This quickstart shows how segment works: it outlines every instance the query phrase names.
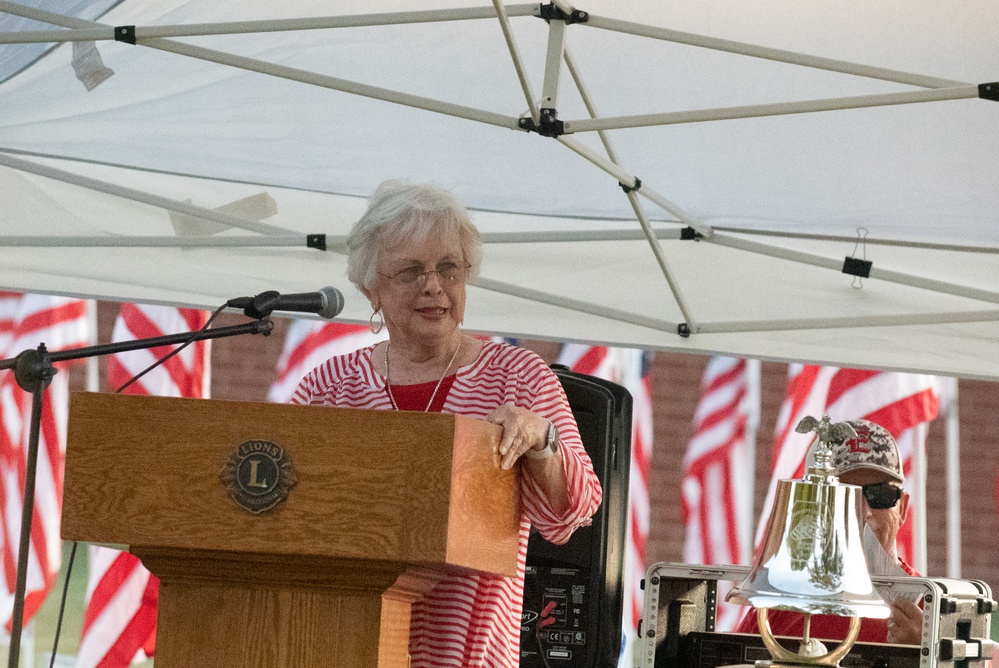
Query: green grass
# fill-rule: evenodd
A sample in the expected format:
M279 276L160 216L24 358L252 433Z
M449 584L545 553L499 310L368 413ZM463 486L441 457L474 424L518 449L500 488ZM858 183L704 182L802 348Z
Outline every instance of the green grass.
M80 544L77 549L66 595L66 605L59 637L57 655L75 657L78 652L84 615L89 550L87 544ZM63 542L62 568L54 590L50 594L34 619L32 630L34 634L34 663L29 668L40 668L42 657L52 651L57 627L66 574L70 558L72 543ZM2 657L0 657L0 667L6 668L9 655L9 648L2 645ZM28 648L22 640L21 653L21 666L27 668ZM151 668L155 662L151 659L138 665L144 668Z

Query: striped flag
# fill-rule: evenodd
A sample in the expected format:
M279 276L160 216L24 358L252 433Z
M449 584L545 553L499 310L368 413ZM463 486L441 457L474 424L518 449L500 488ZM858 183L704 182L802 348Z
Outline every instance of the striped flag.
M132 554L93 545L90 549L90 570L86 594L87 602L77 663L78 668L117 668L144 660L154 652L159 580L150 574ZM193 343L125 389L124 393L132 394L183 397L208 397L210 392L210 340ZM206 323L209 314L201 311L160 306L123 304L114 327L113 340L119 342L198 330ZM108 381L113 388L118 388L172 350L172 345L117 354L108 359Z
M761 544L772 506L778 480L799 478L803 475L805 458L813 437L809 434L800 434L794 430L802 418L809 415L818 418L825 414L826 400L833 375L839 370L834 367L807 366L799 364L790 364L788 368L788 381L785 399L778 414L775 431L772 474L758 524L754 542L757 547Z
M379 334L373 334L368 326L302 319L294 319L290 325L285 338L284 347L277 365L277 376L269 390L267 398L270 402L285 403L289 401L302 378L316 367L332 357L374 344L387 338L387 330L383 329Z
M581 344L565 344L558 362L577 372L602 378L623 385L632 395L633 411L628 514L623 585L624 592L623 639L620 666L631 666L634 643L637 638L637 625L642 616L644 595L641 589L641 581L645 574L646 547L649 530L649 475L652 455L653 425L651 386L651 368L652 354L641 350L592 346Z
M807 451L813 439L813 434L797 434L794 429L800 419L808 414L818 418L827 413L834 422L851 419L867 419L882 426L891 433L898 443L906 477L905 488L915 500L923 495L919 481L913 475L913 463L924 451L928 423L938 416L940 403L937 377L927 375L895 373L813 366L790 365L787 395L778 418L774 455L774 471L756 534L759 546L769 516L777 481L786 478L800 478L804 472ZM899 555L908 562L918 564L925 561L925 541L914 541L911 527L917 518L913 516L903 526L898 538Z
M694 415L694 432L684 457L684 475L681 494L686 530L684 546L684 562L696 564L748 564L751 557L749 537L752 525L751 513L743 512L752 505L755 430L759 420L758 366L741 359L715 356L709 359L701 384L701 397ZM739 621L741 606L724 603L724 591L719 591L716 630L731 631ZM719 583L720 588L730 583Z
M66 363L55 364L57 372L45 392L39 435L34 504L24 605L23 623L28 624L55 583L61 564L61 541L59 535L63 486L66 423L68 411L68 376ZM17 385L13 371L0 372L0 516L4 585L0 590L0 610L7 628L11 628L29 440L32 397ZM84 300L0 292L0 358L11 358L44 342L50 352L87 346L87 308Z

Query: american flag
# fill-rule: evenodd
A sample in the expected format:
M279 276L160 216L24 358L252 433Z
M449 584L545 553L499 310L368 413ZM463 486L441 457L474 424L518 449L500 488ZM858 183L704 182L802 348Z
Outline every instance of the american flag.
M77 663L78 668L118 668L144 660L154 652L159 580L150 574L132 554L93 545L90 549L90 570L86 594L87 602ZM193 343L125 389L128 394L208 398L210 390L210 340ZM123 304L114 327L113 340L119 342L198 330L206 323L208 315L201 311L160 306ZM173 345L112 355L108 363L108 381L116 389L172 350Z
M269 390L267 398L270 402L285 403L289 401L302 378L320 364L334 356L347 353L387 339L387 329L375 335L367 326L302 319L294 319L290 325L286 335L283 350L277 365L277 376Z
M30 621L55 583L61 563L61 542L59 536L65 453L65 434L68 409L68 375L65 363L55 364L57 373L45 392L41 419L23 623ZM32 397L17 386L13 371L6 371L0 378L0 514L4 585L0 591L0 612L8 629L11 628L29 438ZM11 358L44 342L50 352L84 347L88 342L87 306L84 300L0 292L0 358Z
M906 477L905 489L914 497L920 494L911 475L914 454L924 449L928 422L936 418L940 403L937 377L933 376L794 364L789 366L787 395L779 415L776 430L773 474L756 533L756 545L760 544L772 506L777 482L781 479L800 478L804 472L807 451L813 440L813 434L799 434L793 430L802 417L809 415L818 418L827 413L834 422L851 419L866 419L881 425L893 435L898 443ZM911 528L914 518L910 517L899 534L898 543L899 555L909 563L925 563L925 545L914 544Z
M633 396L633 412L627 533L623 587L625 593L622 625L624 641L619 666L631 666L638 621L642 616L644 594L641 589L641 581L645 574L646 547L649 530L649 502L648 483L652 455L653 427L651 388L651 354L640 350L602 347L579 344L565 344L558 361L574 371L606 379L624 386Z
M758 365L742 359L715 356L708 360L701 385L701 397L694 416L694 434L685 453L682 499L685 522L684 562L696 564L749 564L751 553L749 540L752 524L751 514L743 511L752 508L752 488L755 430L759 420ZM741 614L741 607L719 602L716 627L720 631L733 630ZM725 591L720 591L718 600L723 601Z

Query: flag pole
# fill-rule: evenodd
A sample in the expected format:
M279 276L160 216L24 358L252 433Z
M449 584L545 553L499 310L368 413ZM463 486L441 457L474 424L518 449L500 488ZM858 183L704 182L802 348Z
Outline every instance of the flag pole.
M89 346L95 346L98 342L98 325L97 304L95 300L87 300L86 304L88 340ZM96 392L100 390L99 369L99 362L97 356L93 356L87 359L86 371L86 387L88 392Z
M912 466L913 476L912 501L913 509L911 521L913 522L913 566L920 573L927 573L927 568L926 487L927 467L925 445L926 437L929 427L929 423L923 422L912 428L915 436L912 449Z
M961 579L962 557L961 547L960 468L960 435L959 430L960 422L958 388L958 378L949 378L945 381L949 386L948 397L946 431L947 467L947 535L947 574L949 578Z
M744 491L746 495L741 504L740 529L740 564L752 564L754 544L754 515L757 452L756 447L756 440L761 414L761 362L757 359L745 359L747 383L746 412L748 416L746 430L746 461L749 483Z

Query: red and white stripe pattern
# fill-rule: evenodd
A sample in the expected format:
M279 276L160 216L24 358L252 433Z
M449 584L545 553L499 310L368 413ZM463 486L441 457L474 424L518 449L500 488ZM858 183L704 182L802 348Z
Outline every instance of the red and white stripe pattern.
M305 375L328 359L366 347L387 339L387 328L375 335L367 326L302 319L294 319L290 325L285 337L283 350L277 365L277 376L269 390L267 398L270 402L285 403L290 400L297 386Z
M684 562L696 564L747 564L750 558L747 539L752 520L740 510L752 502L751 489L743 483L753 472L751 439L755 437L753 426L758 422L759 401L749 374L748 363L742 359L715 356L708 361L701 384L701 397L694 416L694 434L685 453L682 499L686 530L684 548ZM716 629L723 631L733 630L741 614L741 607L719 602ZM718 600L724 601L723 591Z
M78 668L120 668L144 660L154 652L159 580L151 575L132 554L93 545L90 550L90 569L87 588L87 603L77 664ZM210 388L210 340L193 343L125 389L123 393L132 394L183 397L208 397ZM207 320L207 312L160 306L123 304L112 334L115 342L154 337L200 329ZM172 350L173 345L116 354L108 360L108 381L116 389Z
M813 435L796 433L795 429L800 420L806 416L820 418L825 414L826 400L832 378L839 369L832 367L807 366L799 364L790 364L788 368L788 381L785 399L778 414L775 429L775 439L772 455L773 459L772 474L756 531L754 545L759 546L763 538L773 501L778 480L800 478L804 471L804 464L808 449L814 439Z
M898 443L906 477L905 487L910 494L918 494L909 475L912 467L913 453L924 448L928 422L937 417L940 402L936 376L797 365L790 365L787 395L778 420L774 454L774 472L757 531L757 546L761 539L769 516L777 480L788 478L800 478L804 471L807 451L814 438L814 434L797 434L793 429L805 414L818 418L827 413L834 422L851 419L866 419L881 425L893 435ZM904 524L898 539L899 555L908 562L919 561L912 539L911 521Z
M646 547L649 531L649 498L648 485L652 454L653 426L651 387L651 354L640 350L571 344L565 344L560 355L559 362L574 371L598 377L623 385L632 394L633 410L628 513L624 576L622 585L625 593L622 623L624 637L620 666L631 666L632 646L636 640L638 622L641 618L644 599L641 583L646 567Z
M65 434L68 411L68 375L66 362L54 365L58 371L45 393L40 426L33 512L23 619L24 625L30 621L55 583L61 563L61 541L59 536L65 453ZM17 385L13 371L0 371L0 517L3 565L1 569L4 585L0 590L0 612L6 625L10 629L16 578L29 438L32 397ZM84 300L0 292L0 358L11 358L44 342L48 351L52 352L82 347L88 344L87 306Z
M532 526L549 541L563 544L577 527L588 525L601 500L600 487L584 450L561 385L542 359L531 351L486 341L477 361L460 369L444 404L443 412L481 418L508 401L553 420L559 430L563 465L568 483L570 508L561 519L549 507L535 481L528 475L520 476L522 505L517 578L506 578L484 574L447 576L426 596L413 607L410 648L413 668L483 666L514 668L519 664L520 626L524 572L528 538ZM293 403L390 410L391 406L383 378L373 370L370 347L328 360L306 376L294 394Z

